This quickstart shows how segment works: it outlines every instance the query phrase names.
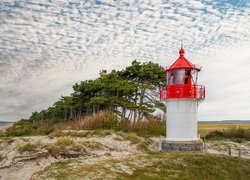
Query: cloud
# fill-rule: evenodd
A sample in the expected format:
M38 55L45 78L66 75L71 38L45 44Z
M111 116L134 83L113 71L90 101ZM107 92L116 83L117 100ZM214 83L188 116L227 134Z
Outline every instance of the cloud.
M119 1L108 0L84 1L49 0L27 1L1 0L0 5L0 120L15 120L28 117L34 111L38 111L51 105L62 95L68 95L72 91L71 87L75 82L97 77L100 69L121 69L130 64L133 59L144 61L152 60L164 66L170 65L177 57L181 37L183 38L186 55L190 61L202 65L204 69L200 76L201 83L207 85L207 98L200 108L200 119L204 120L225 119L249 119L248 109L249 105L247 98L249 98L247 91L249 87L246 82L250 75L246 68L250 57L248 52L250 37L250 3L246 0L239 1L201 0L189 0ZM239 80L243 75L245 80Z

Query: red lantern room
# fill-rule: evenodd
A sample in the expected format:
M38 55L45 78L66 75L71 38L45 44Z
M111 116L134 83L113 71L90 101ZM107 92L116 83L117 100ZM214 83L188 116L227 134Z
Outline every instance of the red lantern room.
M182 46L179 52L179 57L170 67L165 70L166 76L166 89L160 91L160 99L163 100L171 99L176 98L193 98L203 100L205 97L205 87L201 85L197 85L198 76L198 72L201 70L201 66L193 64L184 57L185 52Z

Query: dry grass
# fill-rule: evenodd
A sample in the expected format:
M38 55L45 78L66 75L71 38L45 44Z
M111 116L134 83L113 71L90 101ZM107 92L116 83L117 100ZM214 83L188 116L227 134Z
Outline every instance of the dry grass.
M203 137L207 135L209 133L216 130L222 130L228 128L250 128L250 124L199 124L198 127L199 135L200 133L201 137Z
M62 123L56 125L55 128L56 131L67 130L92 130L105 129L117 131L132 132L136 133L137 135L144 136L156 136L165 135L165 122L160 120L155 117L148 117L147 120L134 123L130 122L126 119L118 119L115 114L111 111L103 111L93 115L84 117L79 120L73 120L68 122Z
M50 138L59 137L69 136L72 137L104 137L110 135L115 132L112 130L76 130L78 131L74 130L57 130L55 131L49 135Z
M250 128L232 127L231 128L227 128L218 130L211 131L207 133L204 137L207 139L221 139L219 138L226 139L230 139L237 142L244 142L241 140L245 140L250 141Z
M109 125L110 127L112 123L115 123L114 116L112 112L110 111L102 111L94 115L91 115L83 117L79 120L73 120L65 123L61 123L56 126L55 129L58 130L68 130L72 129L76 130L87 129L96 129L109 128Z
M237 127L246 128L250 128L250 124L200 124L198 125L199 129L222 129L232 127Z

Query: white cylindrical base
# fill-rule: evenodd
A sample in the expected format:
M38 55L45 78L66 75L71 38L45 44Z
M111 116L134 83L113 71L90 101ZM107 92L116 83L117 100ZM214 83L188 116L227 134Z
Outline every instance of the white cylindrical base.
M195 99L168 99L167 102L167 110L166 131L166 136L168 141L188 141L197 140L199 139L197 133L198 133L197 122L198 105L198 101Z

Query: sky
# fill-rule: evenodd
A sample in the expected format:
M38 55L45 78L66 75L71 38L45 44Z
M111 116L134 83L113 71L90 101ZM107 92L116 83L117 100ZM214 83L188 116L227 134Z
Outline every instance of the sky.
M200 104L198 120L241 120L250 119L250 0L134 0L130 1L116 0L74 0L70 1L64 0L0 0L0 121L16 121L30 116L32 112L41 110L49 107L63 95L69 95L72 91L72 85L83 80L97 78L100 70L105 69L109 71L113 69L121 70L127 66L135 59L142 62L151 61L158 63L163 66L169 66L178 58L181 38L184 41L185 57L193 63L202 65L202 70L199 74L199 84L206 86L206 100Z

